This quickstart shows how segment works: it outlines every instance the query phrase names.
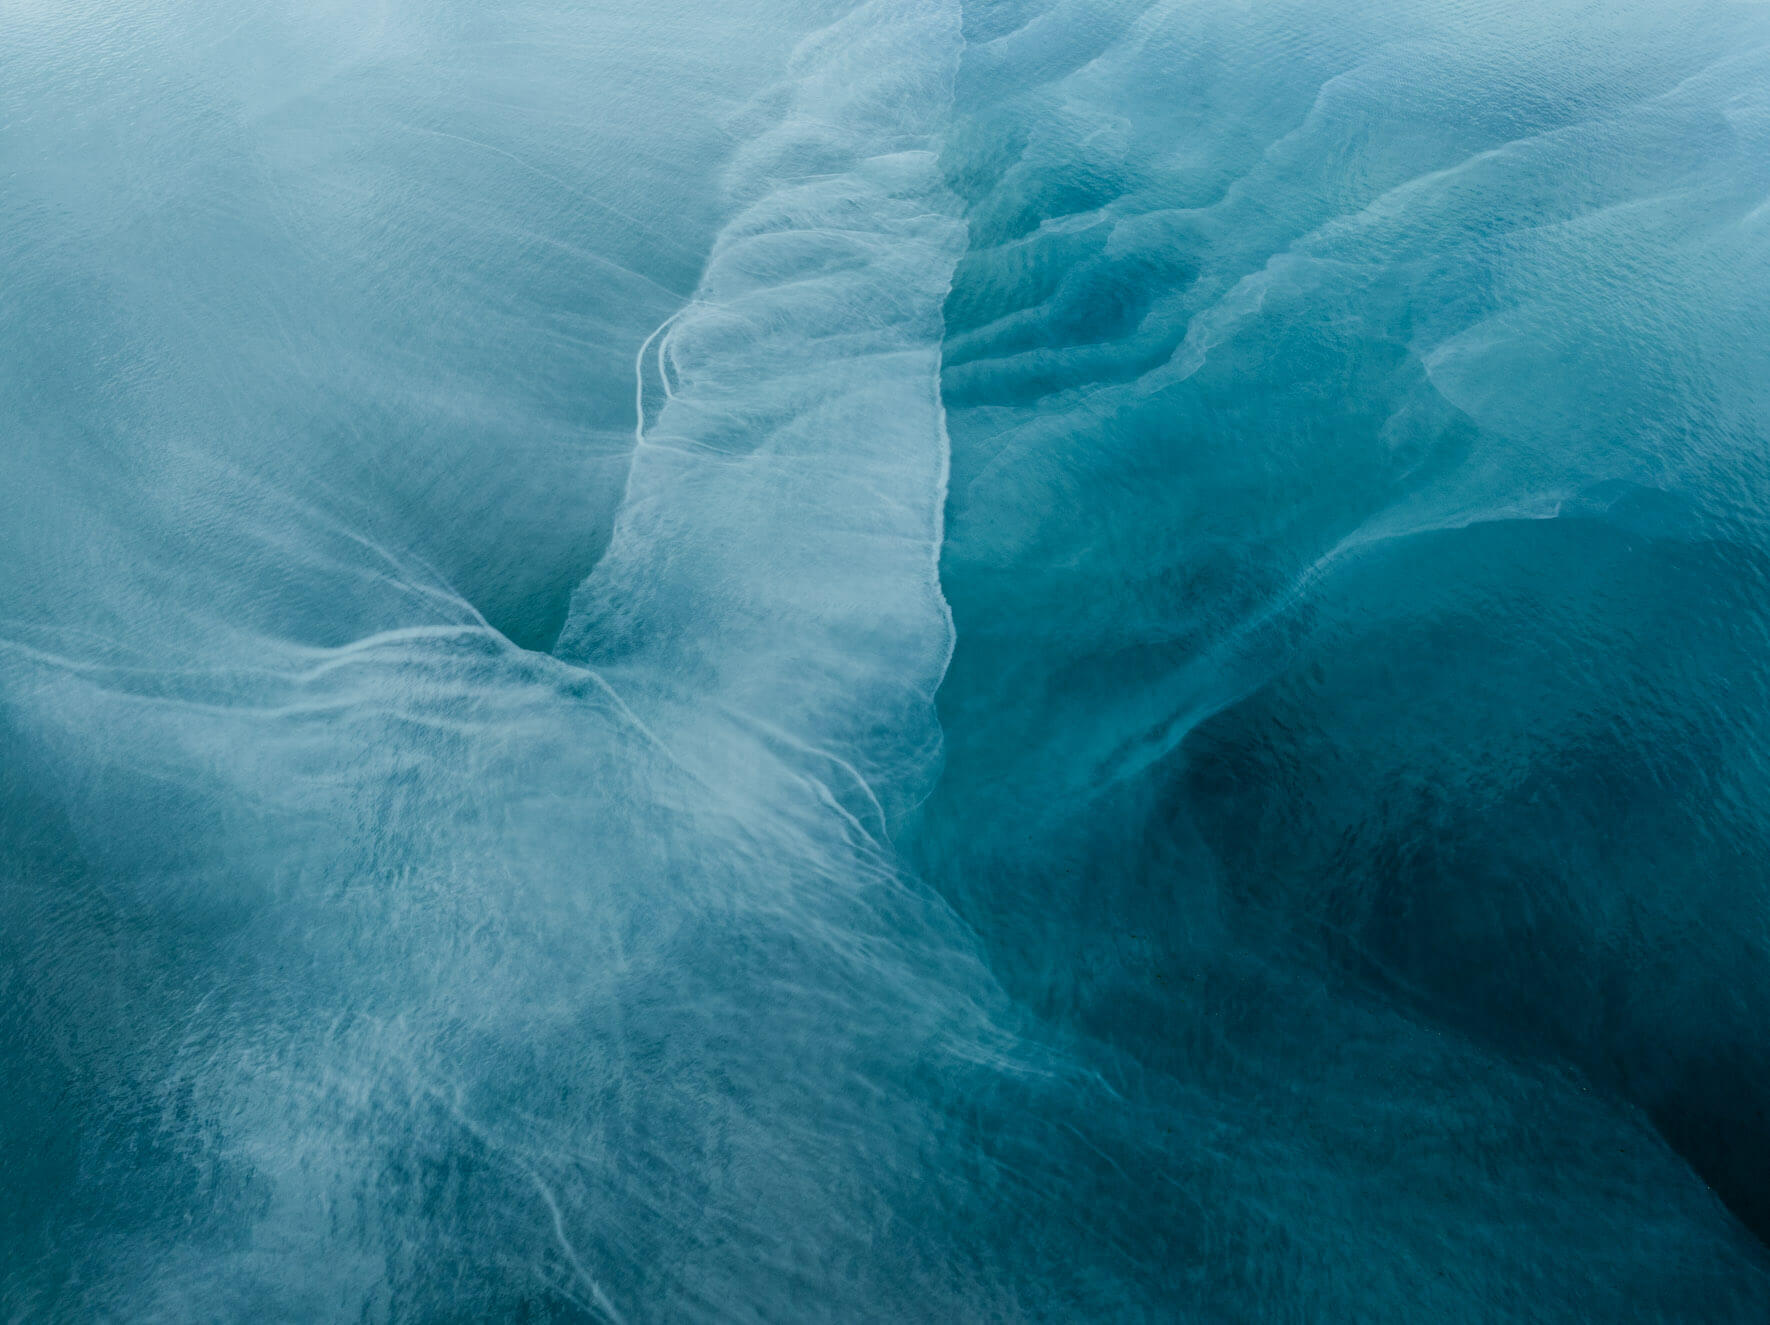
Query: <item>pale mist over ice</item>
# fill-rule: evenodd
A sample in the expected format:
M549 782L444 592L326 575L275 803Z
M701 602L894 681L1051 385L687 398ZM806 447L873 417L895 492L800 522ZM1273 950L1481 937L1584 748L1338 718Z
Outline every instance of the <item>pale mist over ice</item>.
M22 1322L1541 1322L1770 1320L1770 4L1749 0L0 0L0 1319Z

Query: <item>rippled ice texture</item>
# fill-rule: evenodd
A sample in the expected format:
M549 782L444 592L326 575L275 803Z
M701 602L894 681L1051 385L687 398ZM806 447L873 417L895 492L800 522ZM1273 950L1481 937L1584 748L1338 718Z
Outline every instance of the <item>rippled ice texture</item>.
M1770 1306L1770 8L1757 0L517 0L0 0L0 1307L14 1320L1764 1321Z

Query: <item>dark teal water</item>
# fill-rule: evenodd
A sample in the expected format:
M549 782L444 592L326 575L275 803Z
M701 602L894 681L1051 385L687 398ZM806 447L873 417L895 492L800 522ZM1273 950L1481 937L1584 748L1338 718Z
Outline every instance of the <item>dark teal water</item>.
M837 0L0 4L0 1308L16 1321L607 1320L1763 1321L1770 1314L1770 315L1770 7L1744 2Z

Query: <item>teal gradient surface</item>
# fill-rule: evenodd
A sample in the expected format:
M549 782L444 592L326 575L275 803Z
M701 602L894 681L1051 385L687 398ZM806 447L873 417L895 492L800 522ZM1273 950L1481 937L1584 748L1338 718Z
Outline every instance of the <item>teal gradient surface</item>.
M1770 1314L1770 5L1732 0L730 0L0 3L0 1314L13 1321L1746 1321Z

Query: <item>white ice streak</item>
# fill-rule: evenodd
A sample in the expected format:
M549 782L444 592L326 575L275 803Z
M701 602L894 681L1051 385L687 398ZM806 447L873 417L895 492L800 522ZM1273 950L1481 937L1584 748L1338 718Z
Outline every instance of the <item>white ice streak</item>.
M965 235L936 165L959 39L955 6L931 1L865 4L795 51L777 123L740 149L728 173L736 213L719 237L693 302L647 336L635 355L635 459L610 548L578 595L560 647L564 655L619 669L639 686L682 701L692 723L708 699L851 765L870 799L897 810L913 798L939 749L931 702L950 649L951 627L936 576L947 459L938 380L942 306Z

